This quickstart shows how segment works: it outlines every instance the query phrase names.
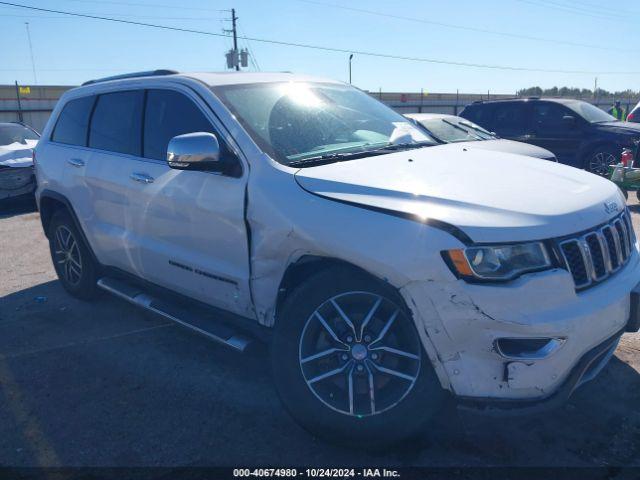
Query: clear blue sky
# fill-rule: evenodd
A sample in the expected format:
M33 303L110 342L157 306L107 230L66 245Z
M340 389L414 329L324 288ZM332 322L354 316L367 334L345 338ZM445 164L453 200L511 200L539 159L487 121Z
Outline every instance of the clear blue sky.
M236 7L241 34L253 37L404 56L438 59L449 61L559 70L599 71L598 86L609 90L640 89L640 73L610 75L603 72L640 71L635 50L640 50L640 4L632 0L609 2L594 0L463 0L447 1L425 0L380 1L374 0L262 0L10 0L26 5L106 16L219 33L230 26L228 9ZM219 71L225 69L224 52L232 46L230 39L41 13L0 5L0 84L13 83L34 84L25 26L29 21L34 53L38 84L77 84L91 78L126 72L158 68L171 68L183 71ZM593 89L595 75L482 69L356 55L353 60L353 84L369 90L447 92L451 91L509 93L528 86L571 86ZM348 80L347 54L253 42L248 42L261 71L292 71ZM526 39L445 26L438 23L502 32L518 36L533 36L555 41L596 45L600 48ZM410 18L404 19L338 8L338 4L351 8Z

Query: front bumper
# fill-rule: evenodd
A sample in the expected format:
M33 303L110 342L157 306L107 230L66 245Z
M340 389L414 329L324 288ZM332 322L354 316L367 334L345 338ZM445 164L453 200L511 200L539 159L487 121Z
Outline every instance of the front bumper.
M580 386L596 377L608 362L613 354L625 329L621 330L585 354L571 371L564 383L550 395L524 399L502 399L498 398L490 399L463 397L458 398L458 406L464 409L479 411L485 413L505 413L510 412L525 413L534 413L557 407L566 402L574 391Z
M36 185L36 181L33 167L19 168L9 167L0 169L0 200L27 194L31 194L35 191Z
M505 285L473 285L460 281L444 282L413 282L400 289L411 309L424 345L443 387L466 403L485 404L501 404L511 409L515 405L530 405L557 398L561 401L569 396L574 389L597 374L612 354L619 337L627 328L632 329L638 327L638 283L640 279L640 259L637 244L627 266L601 284L577 293L571 276L566 270L558 269L527 275ZM506 358L494 347L500 338L562 338L562 346L543 358L517 360Z

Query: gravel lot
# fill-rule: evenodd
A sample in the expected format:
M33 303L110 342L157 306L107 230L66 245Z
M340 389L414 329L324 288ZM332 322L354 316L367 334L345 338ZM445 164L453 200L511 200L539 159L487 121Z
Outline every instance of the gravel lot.
M57 282L37 213L29 200L0 205L0 263L3 267L0 294L0 465L11 466L303 466L355 465L436 466L640 466L640 334L625 334L614 358L597 379L578 390L567 405L553 412L525 417L489 417L448 409L418 441L375 454L327 445L302 431L283 411L271 382L264 351L242 356L106 295L94 303L83 303L68 296ZM640 208L633 197L634 225L640 233Z

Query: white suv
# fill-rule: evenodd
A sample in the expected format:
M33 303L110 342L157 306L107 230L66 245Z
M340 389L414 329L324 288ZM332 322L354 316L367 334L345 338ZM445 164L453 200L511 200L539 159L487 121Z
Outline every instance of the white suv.
M595 376L611 356L622 333L638 329L639 248L622 194L612 182L578 169L521 156L436 143L407 120L363 92L339 82L291 74L213 73L184 74L159 70L94 81L66 93L55 108L36 150L37 195L43 224L60 281L71 294L90 299L100 288L242 351L256 335L269 340L275 384L287 410L307 429L324 437L366 445L387 443L417 432L450 394L467 407L500 410L537 407L566 399L576 387Z

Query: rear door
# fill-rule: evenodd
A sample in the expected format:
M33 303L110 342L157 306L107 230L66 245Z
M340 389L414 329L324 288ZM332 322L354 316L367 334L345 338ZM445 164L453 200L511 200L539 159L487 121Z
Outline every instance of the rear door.
M40 142L37 148L40 156L48 161L40 162L37 167L39 170L40 188L64 192L86 233L87 227L87 219L92 216L91 197L86 182L85 174L91 159L91 151L86 147L87 141L89 120L96 97L92 95L69 100L64 106L56 122L49 140L44 142Z
M229 176L210 172L174 170L166 163L167 147L170 139L180 134L209 131L218 137L221 147L221 155L239 161L221 134L221 127L207 105L187 87L172 87L147 90L144 124L143 158L139 160L132 174L138 179L131 186L131 234L134 238L131 255L136 269L147 280L201 301L247 316L252 316L249 292L249 256L244 214L246 171L238 176Z
M85 180L88 193L87 203L88 214L84 220L88 226L88 235L98 258L102 264L119 268L131 273L135 273L135 262L133 257L135 238L132 238L133 206L131 191L134 185L130 177L141 155L142 120L144 89L134 89L99 94L91 118L88 139L90 158L86 168Z
M553 102L536 101L532 106L532 126L531 137L528 142L547 149L554 153L560 163L577 166L578 162L577 156L584 139L582 124L583 120L574 112L563 105ZM569 115L575 119L573 123L563 119Z

